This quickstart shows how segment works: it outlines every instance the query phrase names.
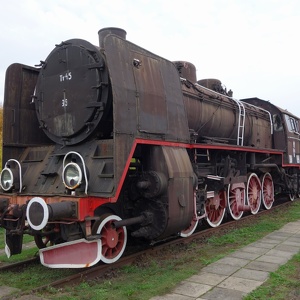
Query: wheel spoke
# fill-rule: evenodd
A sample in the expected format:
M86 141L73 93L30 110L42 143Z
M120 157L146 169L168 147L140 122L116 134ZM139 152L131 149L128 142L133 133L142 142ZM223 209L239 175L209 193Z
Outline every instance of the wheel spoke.
M53 230L53 229L45 227L45 228L36 234L34 235L34 239L35 243L39 249L42 249L54 245L54 241L55 237L53 233L50 232Z
M237 184L233 184L228 186L228 194L227 198L228 200L228 211L232 219L237 220L241 218L243 214L243 210L239 209L243 206L245 206L245 187L244 183L239 183Z
M272 177L270 173L265 173L261 180L262 184L262 202L264 207L268 210L273 206L274 200L274 186Z
M252 214L256 214L259 211L261 203L261 185L260 181L258 177L255 173L251 173L248 177L247 186L247 195L248 205L250 206L251 212Z
M196 229L198 225L198 221L196 217L197 216L194 216L189 226L189 227L184 230L181 231L179 235L181 236L179 237L187 237L193 234Z
M118 260L122 255L125 249L127 241L127 230L125 226L116 229L112 226L115 221L119 221L122 219L115 215L108 214L101 217L101 219L94 224L93 229L93 233L100 234L101 238L102 246L102 255L101 260L105 263L112 263Z
M208 223L211 227L215 227L219 226L222 222L225 214L226 202L226 193L224 190L220 190L214 197L210 198L207 199L205 206L205 210L207 217L206 219Z

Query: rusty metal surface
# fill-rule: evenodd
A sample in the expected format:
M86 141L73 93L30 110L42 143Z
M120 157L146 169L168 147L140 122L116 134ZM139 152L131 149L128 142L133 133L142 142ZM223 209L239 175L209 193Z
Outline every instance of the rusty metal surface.
M192 63L184 61L176 61L172 62L174 63L179 73L180 77L190 81L190 82L195 83L197 82L196 73L196 68Z
M242 99L241 101L252 104L256 106L259 106L267 110L271 113L273 120L273 146L275 149L282 150L286 151L286 138L284 128L282 124L283 120L282 119L282 114L281 109L269 102L258 98L249 98L245 99Z
M286 162L289 164L299 164L300 162L300 151L299 124L299 120L298 118L296 119L286 113L283 113L284 126L286 134L287 140L287 149Z
M195 131L198 135L198 141L204 141L221 142L231 144L237 144L238 131L239 125L239 108L236 101L226 96L204 88L199 85L195 86L182 81L182 86L189 127ZM272 148L271 129L269 114L249 105L245 104L245 121L243 143L244 146L248 146L262 148Z
M31 103L34 92L35 86L39 72L39 70L22 64L13 64L8 67L6 72L5 87L5 91L3 109L3 162L10 158L18 158L25 147L34 144L42 144L49 143L49 141L43 133L39 130L39 126L34 107Z
M193 176L193 169L188 155L186 149L171 147L156 147L153 154L153 160L151 163L152 168L160 172L167 172L166 175L168 179L168 188L167 192L168 206L168 223L163 236L167 236L172 233L177 232L189 226L190 222L191 222L194 210Z
M25 150L20 158L23 166L23 184L27 188L22 192L25 194L55 195L60 194L65 196L65 187L61 178L63 169L63 158L70 150L78 152L85 157L85 161L86 167L89 171L89 176L88 187L89 195L102 196L107 197L112 196L115 191L114 168L113 145L113 140L104 140L96 142L94 141L72 146L72 148L66 147L63 148L59 145L55 145L40 147L30 147ZM79 195L84 195L84 190L85 184L76 190Z
M113 95L114 125L115 169L114 175L116 182L119 182L135 138L140 137L148 139L189 142L189 133L183 101L179 76L174 64L139 47L114 35L108 35L104 41L105 54L108 66Z
M104 122L100 128L98 124L105 119L110 109L111 100L108 96L109 92L108 74L102 57L97 47L84 40L74 39L62 43L55 48L49 55L41 68L36 87L35 100L36 110L40 125L49 138L58 143L64 145L70 145L79 143L90 135L97 129L99 135L110 134L112 128L106 128Z
M187 141L189 136L182 96L181 86L178 73L173 63L153 54L152 53L129 42L114 36L107 36L105 40L105 53L107 60L112 88L114 101L114 110L115 122L114 127L115 133L133 134L137 136L151 136L155 138L162 139L161 135L163 134L165 139L181 141Z
M160 68L161 68L161 63L158 59L146 56L143 54L135 53L133 58L139 61L141 65L133 68L132 67L136 86L136 95L138 115L138 130L140 133L159 134L163 135L167 134L168 130L167 105L166 95L169 91L165 91L164 84Z
M255 105L260 106L267 110L271 113L273 120L273 126L274 130L273 135L273 148L278 149L285 151L285 154L283 159L285 164L300 164L300 144L299 133L289 130L287 122L287 116L294 119L298 124L299 129L299 118L295 116L287 111L280 108L276 106L270 102L257 98L248 98L242 100L248 103Z

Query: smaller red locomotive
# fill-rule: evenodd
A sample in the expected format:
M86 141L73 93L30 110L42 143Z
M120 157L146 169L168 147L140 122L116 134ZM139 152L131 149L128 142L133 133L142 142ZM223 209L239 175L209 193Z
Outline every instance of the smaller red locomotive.
M262 208L271 209L277 194L287 194L292 201L299 192L300 143L298 118L266 101L256 98L238 100L216 79L197 80L194 64L180 61L171 62L126 40L126 32L118 28L105 28L99 31L99 47L84 40L72 39L58 44L45 60L36 68L20 64L13 64L7 69L4 95L3 168L0 175L0 226L5 228L7 256L21 253L24 234L32 235L40 251L41 262L46 266L57 268L78 268L91 266L99 262L114 263L123 255L129 237L136 245L144 241L155 242L173 236L190 236L197 227L200 219L206 220L213 227L220 225L226 214L238 221L246 211L255 214Z

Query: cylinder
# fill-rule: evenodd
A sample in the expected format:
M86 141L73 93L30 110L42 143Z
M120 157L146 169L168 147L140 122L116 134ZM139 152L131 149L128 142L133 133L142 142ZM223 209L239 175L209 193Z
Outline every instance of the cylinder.
M98 31L99 41L100 48L104 48L104 40L107 35L112 34L116 35L124 39L126 39L126 31L120 28L112 27L109 27L101 29Z

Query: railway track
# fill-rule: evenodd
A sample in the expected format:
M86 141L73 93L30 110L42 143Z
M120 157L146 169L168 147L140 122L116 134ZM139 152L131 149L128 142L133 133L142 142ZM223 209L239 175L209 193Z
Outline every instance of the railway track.
M175 238L166 242L153 245L139 252L125 255L112 265L101 263L93 267L86 269L79 269L77 273L35 288L33 290L22 293L24 295L29 293L32 294L44 291L49 287L57 289L61 289L67 286L78 284L85 281L90 281L96 278L103 278L114 270L117 270L124 266L136 263L143 255L157 255L165 249L169 247L173 248L177 245L184 244L188 244L195 241L206 241L209 237L226 233L228 230L240 228L253 221L266 215L273 213L273 210L262 210L255 215L250 214L245 216L238 221L229 221L217 227L213 228L202 229L196 232L191 236L184 238ZM35 257L34 258L24 261L0 267L0 272L13 271L20 271L30 265L39 263L39 258ZM277 204L277 208L282 208L290 206L292 202L288 201L283 203ZM13 295L11 298L5 298L8 300L13 299Z
M0 272L9 271L19 271L29 266L30 265L32 265L40 263L39 257L33 257L26 260L18 262L5 264L0 266Z

